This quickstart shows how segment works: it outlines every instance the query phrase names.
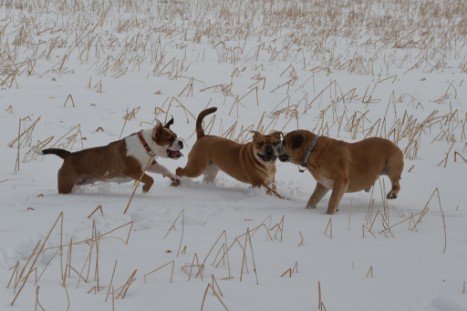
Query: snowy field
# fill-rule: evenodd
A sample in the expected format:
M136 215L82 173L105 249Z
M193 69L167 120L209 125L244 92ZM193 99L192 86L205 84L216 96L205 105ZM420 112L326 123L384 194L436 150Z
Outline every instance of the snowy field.
M467 311L467 3L463 1L342 0L276 1L198 0L194 1L104 0L0 0L0 192L1 198L0 239L0 310L254 310ZM405 163L399 197L388 202L385 197L390 181L382 176L370 191L346 194L340 204L340 211L333 216L325 215L329 194L314 211L303 208L316 183L309 173L299 173L297 165L277 163L277 189L287 200L278 199L220 173L215 184L204 184L201 178L183 179L180 188L171 187L168 179L154 174L155 185L146 195L132 183L120 184L103 183L77 188L69 195L57 194L57 171L63 161L55 156L38 156L32 151L54 146L74 151L106 144L174 117L173 129L185 141L184 156L177 160L157 159L172 171L183 165L194 141L195 117L207 106L218 106L218 111L204 120L205 131L242 142L251 140L250 130L287 132L299 128L350 142L373 136L389 138L403 150Z

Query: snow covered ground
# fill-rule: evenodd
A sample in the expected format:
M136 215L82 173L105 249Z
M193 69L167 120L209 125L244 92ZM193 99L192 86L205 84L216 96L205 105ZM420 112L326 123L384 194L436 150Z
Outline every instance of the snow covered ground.
M1 197L0 240L0 310L388 310L467 311L467 128L467 35L465 31L467 6L463 1L297 1L126 1L88 0L77 2L55 0L47 1L0 1L0 193ZM381 177L370 193L362 192L345 195L335 216L326 215L327 195L315 211L303 208L316 183L309 173L300 173L293 164L277 163L277 189L287 200L278 199L220 173L214 186L202 183L201 179L183 179L180 187L172 188L168 179L154 174L155 185L146 195L139 189L130 201L135 184L102 183L78 188L70 195L57 194L57 171L63 160L53 156L35 156L33 149L55 146L73 150L103 145L174 116L173 128L185 142L185 156L194 142L195 117L207 106L217 106L219 111L205 119L206 132L246 143L251 137L250 131L292 130L302 128L350 142L374 135L391 139L404 151L405 163L398 200L385 201L389 180ZM186 163L186 157L176 160L158 159L172 171Z

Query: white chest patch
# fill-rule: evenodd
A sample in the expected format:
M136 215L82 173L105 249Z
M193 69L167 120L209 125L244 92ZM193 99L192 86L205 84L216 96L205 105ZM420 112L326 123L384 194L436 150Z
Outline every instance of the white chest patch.
M333 184L334 184L332 180L330 179L324 178L320 180L317 180L317 182L323 186L328 189L333 189Z
M125 138L125 142L127 150L126 155L133 157L139 161L142 167L146 166L152 158L148 153L143 145L137 135L132 135ZM165 147L156 145L151 137L152 130L143 130L143 136L149 146L156 156L167 157L166 154L167 152Z

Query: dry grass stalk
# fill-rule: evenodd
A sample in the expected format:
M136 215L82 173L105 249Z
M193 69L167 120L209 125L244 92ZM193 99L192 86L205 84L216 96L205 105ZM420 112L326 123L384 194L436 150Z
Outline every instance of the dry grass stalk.
M212 265L213 265L217 268L219 267L221 263L225 264L226 262L228 270L228 275L227 279L231 279L232 277L230 264L229 253L230 248L232 247L235 242L233 243L228 247L226 230L225 232L225 229L219 236L214 243L205 257L201 265L204 267L206 263L206 262L213 250L216 245L220 242L223 237L224 241L220 246L219 250L216 256L213 260ZM218 261L216 265L215 262L221 252L222 252L222 256L221 256Z
M105 302L107 302L109 296L111 292L111 288L112 290L112 295L114 294L113 287L113 282L116 270L117 264L117 260L115 260L114 266L111 277L110 282L108 286L108 290L106 294Z
M248 246L249 246L251 254L252 259L253 271L255 275L256 280L256 284L259 285L258 277L257 272L253 249L250 232L250 231L248 227L245 236L244 244L242 246L243 253L242 256L242 260L240 278L240 282L242 282L243 276L243 272L248 270L247 265L247 258L246 251Z
M191 264L185 264L182 268L182 272L183 270L186 274L188 269L189 269L188 276L189 274L188 281L192 280L191 279L191 278L193 270L194 267L198 268L198 272L196 273L195 278L200 277L203 282L203 275L205 267L205 266L199 263L199 261L198 257L196 253L194 253L193 258Z
M455 151L454 154L454 162L458 163L457 162L457 157L459 157L465 162L463 163L467 163L467 159L464 157L457 151Z
M17 143L20 146L22 146L23 142L26 141L30 140L30 138L35 127L40 120L41 118L40 116L36 118L36 119L31 125L22 132L16 136L16 138L9 142L8 146L11 148L12 147ZM27 137L21 141L21 140L25 135ZM21 118L20 121L20 125L18 126L21 126Z
M299 231L300 241L298 244L298 247L300 247L304 245L304 237L301 231Z
M35 295L36 295L35 304L35 311L39 310L38 308L39 306L40 310L45 311L45 309L41 304L39 300L39 294L40 286L36 286Z
M69 100L71 103L73 108L77 107L75 105L75 103L71 94L69 94L66 99L64 105L64 107L66 107Z
M318 283L318 309L321 310L322 310L322 306L324 305L323 302L322 297L322 293L321 284L319 280Z
M165 235L164 238L165 239L172 230L175 231L176 231L176 227L175 225L180 217L181 219L181 233L178 250L177 253L177 257L179 257L182 248L182 244L184 237L184 208L177 216L169 229Z
M332 227L332 217L330 217L327 223L324 233L326 235L328 232L329 229L329 237L332 239L333 232Z
M274 231L275 229L274 239L278 239L277 238L278 233L280 233L280 241L282 242L283 239L284 227L285 216L283 215L281 218L280 222L276 224L269 229L270 231Z
M119 299L124 299L127 293L129 288L133 283L136 279L136 277L137 269L135 269L130 275L128 279L125 283L121 288L116 289L118 292L117 296L114 298Z
M104 216L103 209L102 210L102 205L99 204L87 217L87 219L90 219L98 210L100 214L102 216Z
M151 164L153 161L153 157L149 157L149 159L147 163L144 167L140 176L136 182L134 186L134 188L131 195L130 196L129 200L123 213L126 214L128 211L130 207L132 200L135 195L137 189L147 169Z
M170 265L171 265L170 283L174 282L173 281L173 277L175 262L174 260L173 260L169 262L144 275L144 280L146 284L147 282L147 277L152 274Z
M297 273L298 273L298 262L295 262L294 266L293 267L288 269L283 273L282 272L281 277L283 277L287 275L290 277L292 277L292 274Z
M219 291L215 288L219 289L216 281L216 287L214 287L210 282L207 286L204 292L204 293L200 310L203 311L204 309L205 304L208 292L209 292L209 289L211 289L212 293L218 300L221 304L223 308L227 311L229 310L223 301L221 297L222 297L222 294L217 292Z
M372 279L373 275L373 268L374 267L370 266L368 271L366 275L366 278L371 277Z

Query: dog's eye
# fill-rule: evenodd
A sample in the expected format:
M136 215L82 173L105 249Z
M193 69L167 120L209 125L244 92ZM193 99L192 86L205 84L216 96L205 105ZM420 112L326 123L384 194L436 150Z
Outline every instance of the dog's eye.
M262 148L263 147L265 143L263 142L257 142L256 145L258 148Z

